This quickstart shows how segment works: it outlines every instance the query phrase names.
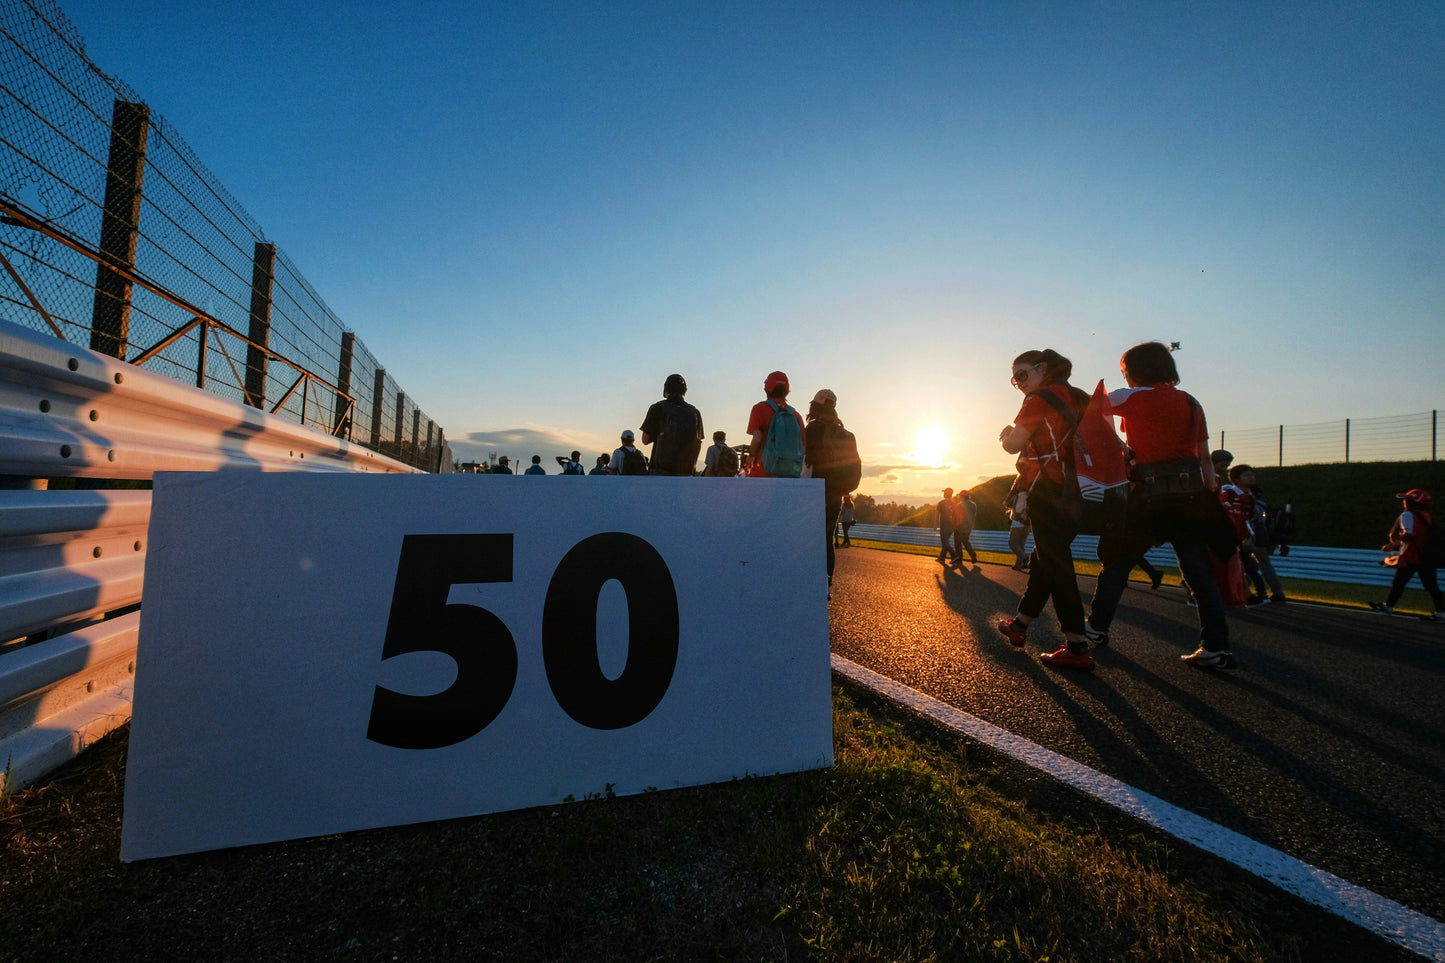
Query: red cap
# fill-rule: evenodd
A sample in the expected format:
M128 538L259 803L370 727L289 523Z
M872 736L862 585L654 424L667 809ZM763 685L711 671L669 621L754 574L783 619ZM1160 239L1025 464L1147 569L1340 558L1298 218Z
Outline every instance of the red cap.
M780 371L774 371L766 377L764 385L765 391L770 392L776 387L780 386L790 390L789 380L786 374Z
M1408 503L1419 505L1427 509L1432 504L1432 495L1426 490L1417 488L1401 493L1397 493L1395 497L1402 499Z

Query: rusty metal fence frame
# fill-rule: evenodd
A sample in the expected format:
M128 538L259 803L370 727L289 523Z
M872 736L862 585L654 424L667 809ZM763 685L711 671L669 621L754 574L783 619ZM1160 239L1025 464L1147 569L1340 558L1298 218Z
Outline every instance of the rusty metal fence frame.
M81 37L53 0L0 0L0 318L38 330L369 448L427 471L450 471L451 459L442 428L424 414L317 294L304 276L200 161L175 129L124 84L89 60Z

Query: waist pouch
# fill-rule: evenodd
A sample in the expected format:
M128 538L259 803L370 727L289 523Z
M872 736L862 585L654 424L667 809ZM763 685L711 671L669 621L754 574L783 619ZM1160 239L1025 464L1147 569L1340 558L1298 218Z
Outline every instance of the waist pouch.
M1197 459L1179 459L1166 461L1136 464L1130 475L1135 487L1130 495L1131 500L1137 500L1144 507L1183 500L1206 490L1201 464Z

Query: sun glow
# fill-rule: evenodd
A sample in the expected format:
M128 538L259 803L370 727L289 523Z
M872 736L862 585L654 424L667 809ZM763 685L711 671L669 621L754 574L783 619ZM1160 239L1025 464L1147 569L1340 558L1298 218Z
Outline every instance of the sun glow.
M949 439L946 433L937 426L928 426L919 433L916 442L915 456L922 464L932 466L940 464L949 444Z

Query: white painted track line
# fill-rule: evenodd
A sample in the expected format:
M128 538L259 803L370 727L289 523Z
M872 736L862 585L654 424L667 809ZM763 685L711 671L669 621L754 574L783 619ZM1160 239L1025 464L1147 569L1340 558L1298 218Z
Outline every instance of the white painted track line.
M1253 840L948 705L834 654L831 658L833 671L899 704L1016 759L1200 849L1217 856L1293 894L1437 963L1445 963L1445 924Z

